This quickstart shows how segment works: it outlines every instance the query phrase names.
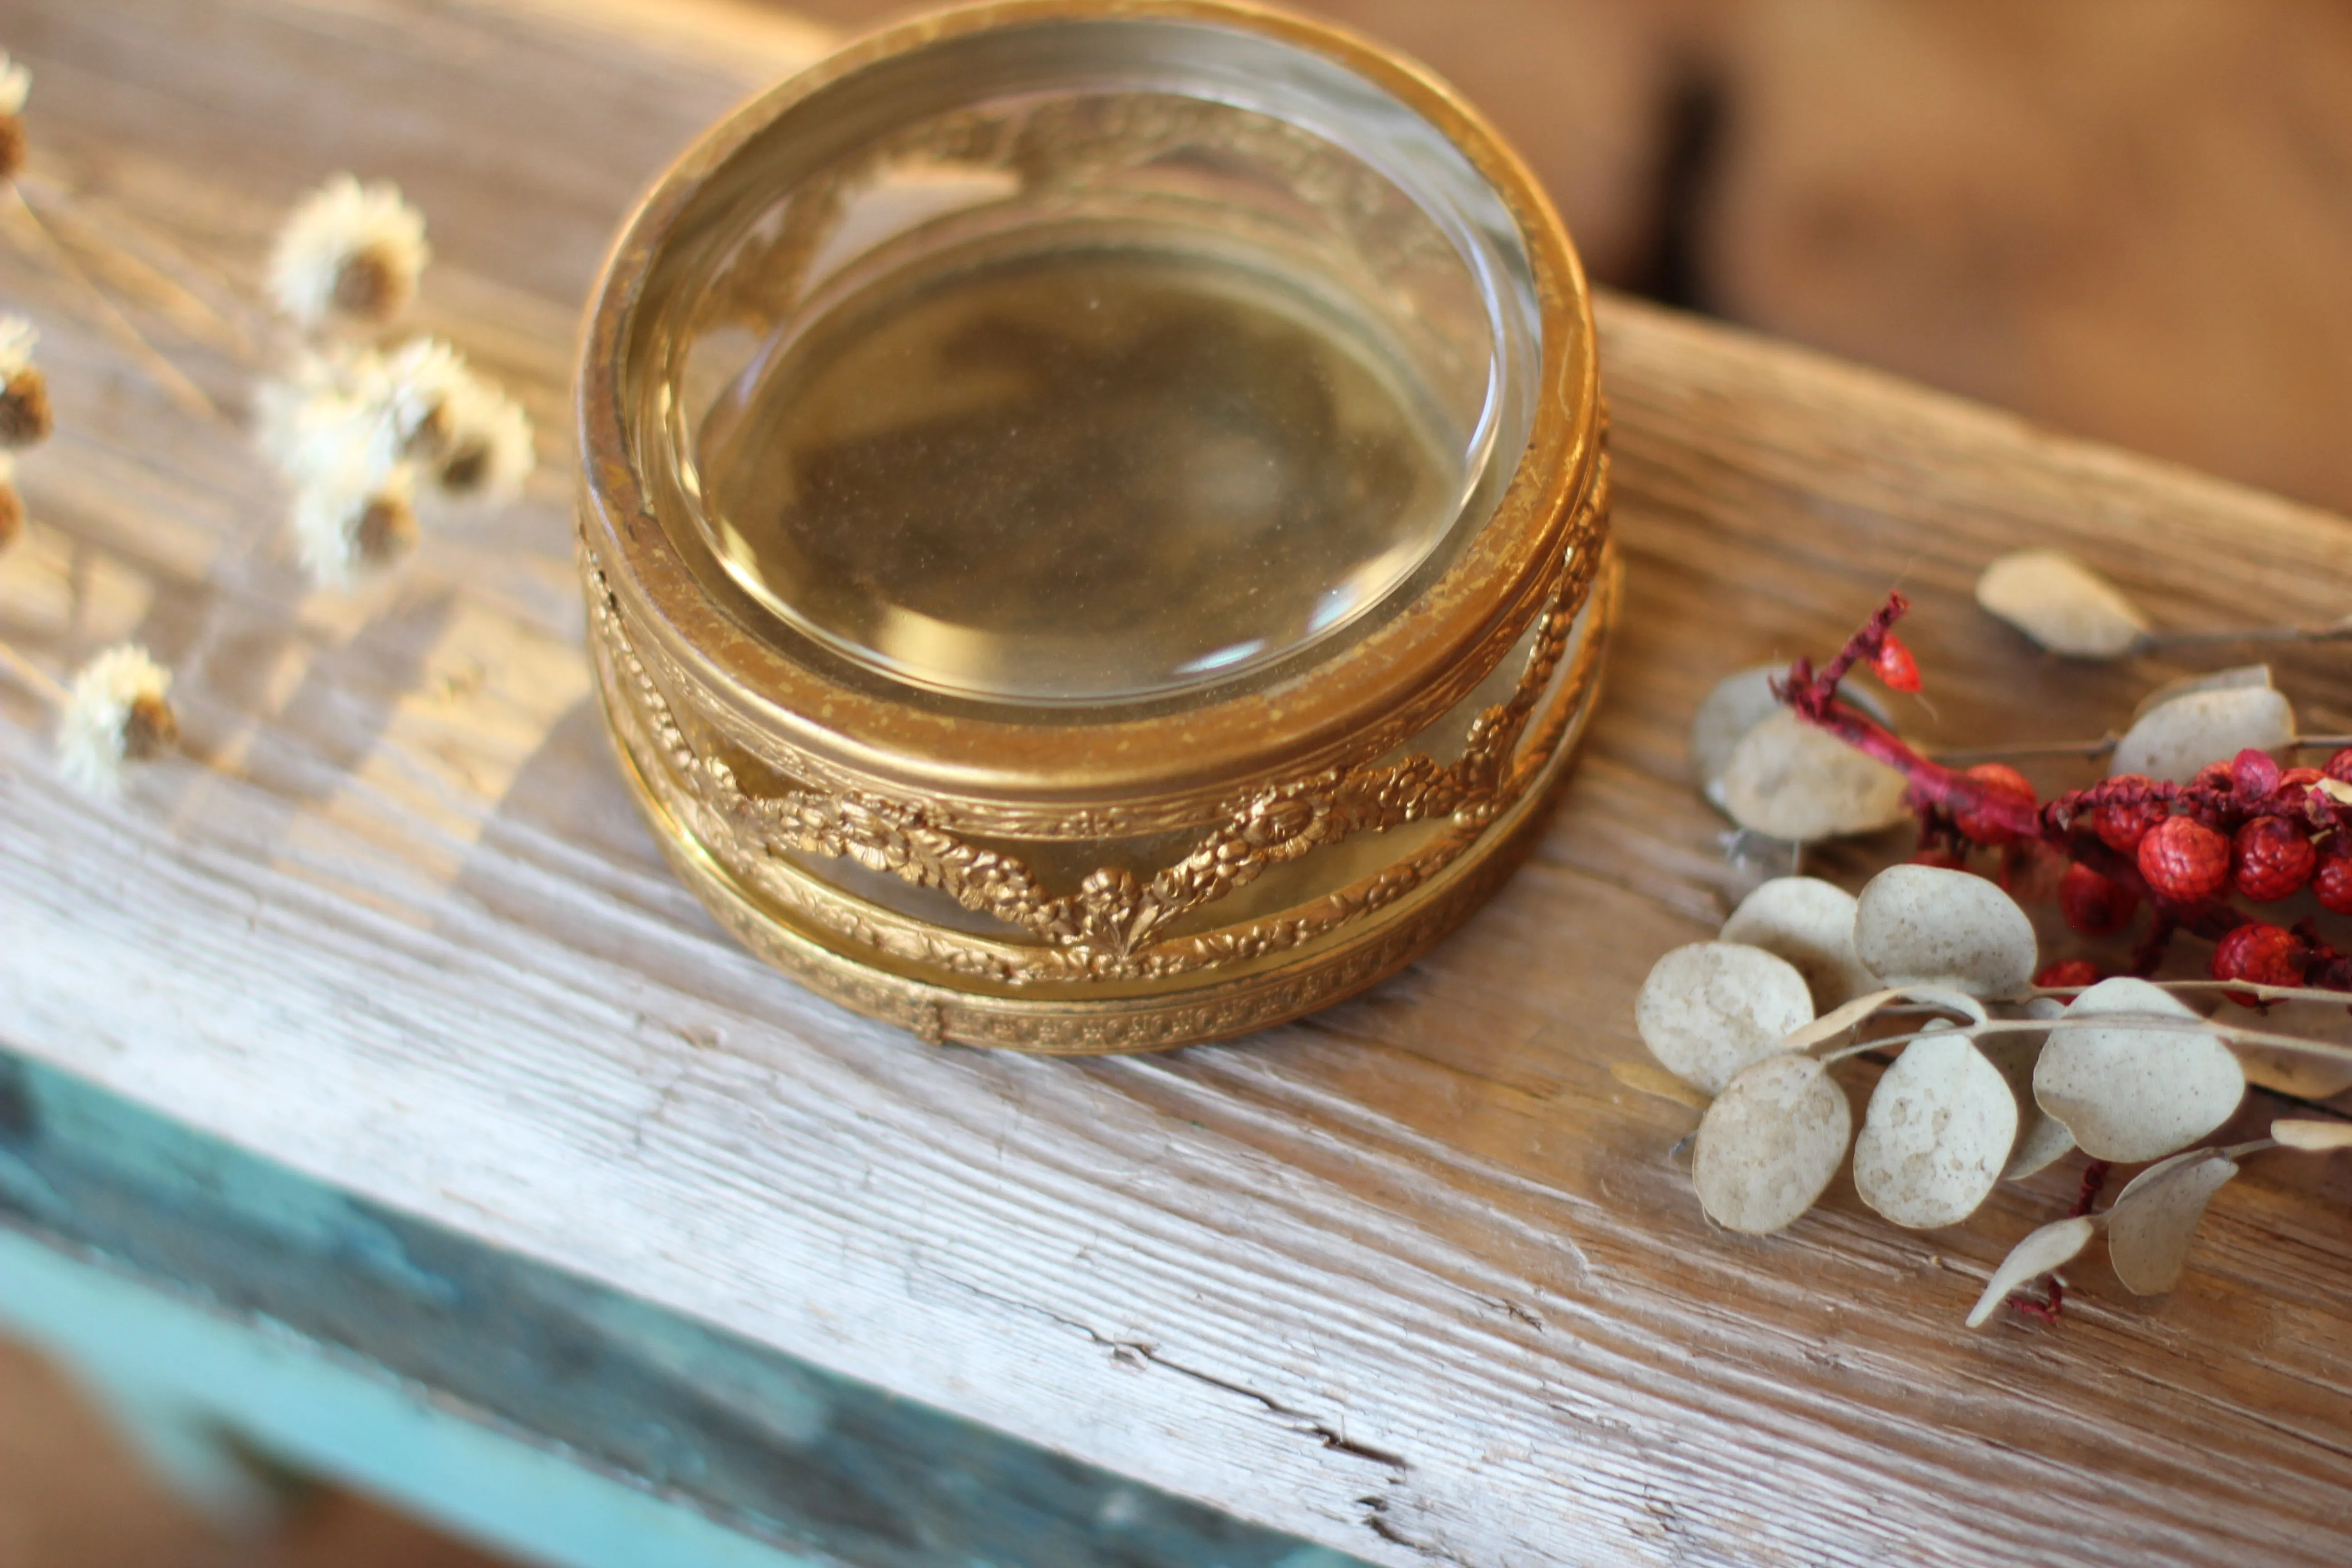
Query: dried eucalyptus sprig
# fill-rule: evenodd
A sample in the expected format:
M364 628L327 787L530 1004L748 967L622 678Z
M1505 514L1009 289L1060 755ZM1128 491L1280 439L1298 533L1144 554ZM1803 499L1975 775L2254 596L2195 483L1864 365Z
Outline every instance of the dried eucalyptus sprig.
M2026 1239L1995 1277L1991 1306L2104 1235L2127 1289L2168 1289L2208 1200L2250 1152L2352 1145L2352 1133L2301 1121L2274 1139L2214 1152L2192 1147L2235 1114L2250 1079L2328 1092L2352 1086L2352 962L2305 920L2290 929L2244 913L2230 899L2268 903L2309 888L2325 909L2352 913L2352 749L2317 768L2284 768L2273 756L2298 742L2292 710L2260 666L2177 684L2152 696L2116 746L2116 776L2043 802L2016 770L1995 762L1959 768L1903 741L1880 708L1848 694L1849 677L1866 668L1896 691L1919 688L1916 664L1894 630L1908 605L1895 595L1819 671L1801 658L1769 689L1802 731L1844 747L1921 823L1917 859L1880 873L1857 898L1807 878L1767 881L1735 911L1717 940L1667 953L1644 984L1635 1016L1646 1045L1705 1109L1694 1139L1693 1180L1705 1212L1728 1228L1766 1233L1791 1223L1816 1201L1852 1149L1856 1192L1879 1214L1904 1226L1936 1227L1967 1219L2002 1179L2022 1179L2078 1147L2090 1160L2076 1213ZM1726 680L1694 727L1694 762L1720 781L1709 795L1746 826L1759 798L1787 820L1845 816L1842 832L1880 825L1850 808L1864 793L1780 741L1788 767L1739 772L1758 755L1751 673ZM2150 911L2128 974L2108 975L2081 958L2045 963L2011 888L2042 885L2075 931L2112 936ZM2214 942L2210 981L2148 981L2170 938L2184 930ZM1860 1055L1890 1056L1857 1135L1835 1070ZM2095 581L2065 608L2076 647L2092 641L2099 609L2116 642L2129 605L2099 599ZM2093 1213L2108 1163L2158 1161L2105 1212ZM2206 1016L2189 1002L2263 1008L2265 1028ZM1958 869L1979 852L1999 857L2000 883ZM2017 583L1991 574L1991 599L2018 611ZM2047 1300L2020 1308L2053 1317L2064 1292L2053 1277Z

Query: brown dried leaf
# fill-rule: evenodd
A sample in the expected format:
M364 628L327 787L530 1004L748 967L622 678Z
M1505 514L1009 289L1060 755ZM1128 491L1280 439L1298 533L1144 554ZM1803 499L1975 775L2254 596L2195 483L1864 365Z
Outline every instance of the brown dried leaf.
M2075 1216L2042 1226L2022 1238L1995 1269L1985 1289L1965 1320L1970 1328L1981 1326L2011 1294L2032 1279L2056 1270L2079 1255L2095 1233L2095 1222L2088 1216Z
M1759 947L1791 963L1806 979L1818 1011L1828 1011L1876 986L1876 980L1862 964L1853 949L1855 897L1832 883L1809 877L1787 877L1769 879L1751 891L1723 926L1717 940Z
M1741 826L1773 838L1800 842L1877 831L1905 819L1902 776L1783 709L1758 723L1735 745L1721 779L1723 809Z
M2034 973L2038 950L2032 925L2013 900L1991 881L1961 871L1906 863L1887 868L1867 883L1857 902L1854 944L1863 963L1889 985L1943 984L1983 998L2023 993Z
M2352 1121L2307 1119L2281 1119L2271 1123L2270 1136L2284 1147L2306 1152L2327 1152L2352 1146Z
M1806 1051L1844 1034L1885 1008L1898 1004L1918 1004L1961 1013L1976 1023L1985 1022L1989 1016L1983 1005L1975 998L1948 987L1917 985L1880 989L1854 998L1786 1036L1780 1045L1788 1051Z
M2178 1282L2195 1231L2214 1193L2239 1172L2238 1164L2219 1150L2195 1150L2176 1155L2145 1170L2125 1188L2106 1215L2111 1260L2119 1281L2135 1293L2145 1295L2168 1291Z
M1677 948L1657 960L1636 999L1636 1026L1643 1041L1665 1068L1713 1095L1746 1065L1780 1050L1781 1038L1813 1017L1811 994L1801 973L1785 960L1757 948L1735 943L1702 942Z
M1656 1065L1649 1063L1621 1061L1611 1064L1611 1075L1622 1084L1640 1092L1664 1099L1704 1111L1711 1102L1711 1097Z
M1910 1228L1931 1228L1958 1223L1975 1211L1998 1182L2018 1135L2018 1103L2000 1072L1961 1031L1913 1040L1881 1077L1870 1101L1854 1151L1854 1180L1863 1201L1892 1223Z
M1843 1162L1852 1132L1852 1115L1845 1095L1817 1059L1782 1053L1751 1063L1736 1076L1710 1107L1697 1130L1693 1168L1693 1182L1704 1210L1717 1225L1746 1234L1769 1234L1790 1225L1815 1203Z
M2181 1149L2227 1121L2243 1096L2244 1078L2236 1058L2212 1031L2170 1021L2197 1021L2197 1014L2147 981L2119 975L2083 991L2053 1028L2034 1071L2033 1087L2038 1104L2067 1127L2078 1144L2095 1158L2121 1162L2152 1161ZM2113 1024L2077 1022L2114 1016Z
M2134 650L2150 629L2144 615L2112 584L2073 557L2053 549L2015 552L1994 561L1979 578L1975 594L1980 607L2015 626L2044 648L2070 658L2112 660Z
M2158 781L2189 783L2208 762L2230 759L2244 748L2277 752L2291 745L2296 735L2294 716L2284 696L2266 686L2193 691L2156 707L2136 721L2118 744L2111 763L2110 773L2139 773Z

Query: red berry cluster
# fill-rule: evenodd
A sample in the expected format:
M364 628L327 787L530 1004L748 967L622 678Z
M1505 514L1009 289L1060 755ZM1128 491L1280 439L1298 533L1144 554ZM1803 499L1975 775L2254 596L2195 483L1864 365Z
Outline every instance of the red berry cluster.
M2317 904L2332 913L2352 915L2352 799L2337 800L2323 784L2352 784L2352 747L2336 752L2323 768L2287 768L2258 750L2210 764L2184 785L2124 773L2040 803L2025 777L2005 763L1984 763L1959 772L1936 763L1837 697L1837 681L1856 665L1866 665L1898 689L1916 689L1916 666L1891 629L1908 605L1895 595L1818 674L1801 658L1778 689L1795 712L1905 774L1922 825L1918 861L1961 868L1976 850L1999 850L2003 884L2023 897L2032 887L2053 891L2069 926L2088 935L2108 936L2130 928L2143 901L2153 905L2154 920L2132 958L2135 971L2150 973L2175 931L2188 931L2216 943L2210 972L2223 981L2352 990L2352 958L2330 948L2307 920L2292 929L2251 919L2226 899L2273 904L2309 887ZM2098 971L2084 960L2069 960L2048 968L2036 983L2061 989L2094 983Z

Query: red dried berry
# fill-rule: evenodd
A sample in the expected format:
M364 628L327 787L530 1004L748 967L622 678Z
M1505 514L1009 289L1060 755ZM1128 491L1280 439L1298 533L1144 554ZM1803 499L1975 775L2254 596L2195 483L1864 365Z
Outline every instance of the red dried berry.
M2325 775L2341 782L2352 784L2352 746L2333 752L2325 766Z
M1885 636L1872 662L1874 671L1883 684L1898 692L1916 692L1921 689L1922 682L1915 658L1899 638L1890 630Z
M2217 762L2207 764L2200 770L2187 787L2190 790L2226 795L2233 791L2235 780L2233 770L2229 763Z
M2111 935L2128 927L2140 901L2137 893L2086 866L2077 864L2068 867L2059 889L2058 900L2066 923L2074 930L2089 936Z
M2169 804L2161 799L2146 798L2098 806L2092 813L2091 821L2095 832L2108 847L2120 853L2133 853L2147 832L2169 815ZM2125 785L2136 789L2152 788L2153 781L2141 774L2122 774L2108 782L2110 785Z
M2285 769L2280 777L2278 787L2282 789L2307 789L2326 776L2320 769L2305 766Z
M2249 799L2264 798L2278 787L2282 774L2281 765L2267 753L2257 749L2247 748L2240 750L2231 765L2231 785L2237 795Z
M2315 899L2322 908L2337 914L2352 914L2352 846L2339 845L2328 855L2319 859L2311 884Z
M2280 816L2267 816L2252 819L2240 827L2231 843L2231 878L2237 890L2250 900L2265 902L2285 898L2303 887L2311 877L2317 855L2305 831Z
M2021 835L2004 818L2006 815L1988 803L1986 806L1956 808L1953 822L1962 835L1976 843L1991 847L2013 842ZM1963 775L1980 784L1984 795L2004 796L2019 804L2026 813L2032 811L2037 800L2030 783L2017 770L2005 763L1989 763L1969 767Z
M2097 967L2088 960L2077 958L2054 962L2045 967L2033 977L2032 984L2037 987L2048 989L2081 989L2095 984L2101 978Z
M2138 869L2157 897L2173 903L2191 903L2217 894L2229 879L2231 842L2219 832L2189 816L2173 816L2154 826L2140 841L2137 853Z
M2293 986L2302 984L2307 950L2303 941L2284 928L2263 922L2251 922L2233 929L2217 943L2210 963L2210 974L2219 981L2244 981L2268 985ZM2256 1005L2252 994L2229 993L2231 999L2247 1006Z

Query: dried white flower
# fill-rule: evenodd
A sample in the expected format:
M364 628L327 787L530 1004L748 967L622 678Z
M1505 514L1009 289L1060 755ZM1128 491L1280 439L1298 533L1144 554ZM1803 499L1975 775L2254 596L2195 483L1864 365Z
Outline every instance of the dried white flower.
M338 174L296 206L279 231L269 268L268 287L279 308L307 330L334 316L376 325L391 320L413 299L418 278L429 258L423 216L387 181L363 185L352 174Z
M76 676L60 716L57 744L61 770L68 782L86 795L107 801L120 798L125 765L159 757L177 742L177 718L165 699L172 675L138 646L122 645L101 653Z
M293 523L299 556L306 572L320 584L341 587L362 574L392 564L415 546L417 533L414 505L414 469L403 463L380 478L355 473L324 476L307 482L298 490L293 510Z
M0 52L0 116L16 116L22 113L28 100L31 84L31 76L28 68L20 62L15 61L5 52Z
M18 314L0 315L0 381L5 381L22 371L31 367L38 339L38 332L29 321Z
M27 321L16 315L0 316L0 448L19 448L38 443L50 434L54 420L46 379L34 357L39 333Z
M26 514L23 500L14 484L15 459L9 453L0 449L0 552L7 550L21 534Z
M417 454L437 454L446 447L456 407L476 396L475 381L460 356L445 343L428 338L406 344L388 357L368 350L337 350L303 355L289 377L264 384L259 396L259 444L273 464L300 489L325 482L364 489L383 485L395 468Z
M499 388L478 376L466 374L457 382L442 408L447 425L432 473L439 494L454 500L502 501L513 498L535 465L532 425L520 405Z

